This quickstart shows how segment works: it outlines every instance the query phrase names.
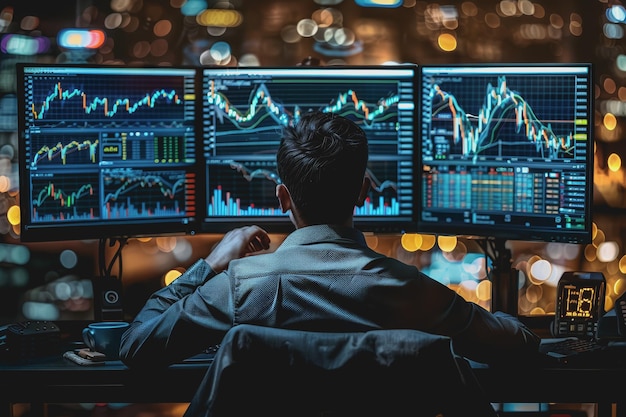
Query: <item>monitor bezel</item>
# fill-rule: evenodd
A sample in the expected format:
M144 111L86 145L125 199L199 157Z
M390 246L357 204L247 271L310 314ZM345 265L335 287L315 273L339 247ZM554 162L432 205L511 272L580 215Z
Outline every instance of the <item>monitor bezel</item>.
M418 191L415 198L416 210L418 214L416 221L416 228L418 233L455 236L471 239L481 239L507 241L551 242L581 244L587 244L592 242L593 227L593 192L594 154L594 123L593 64L588 62L566 63L477 63L455 64L432 64L420 65L420 80L423 87L424 71L443 70L449 69L455 71L465 68L477 71L483 69L495 74L501 69L509 71L517 69L528 71L543 71L547 72L551 69L563 71L568 69L586 71L588 79L587 98L586 106L589 110L587 117L588 140L585 172L586 170L585 199L584 208L586 215L584 221L584 228L575 230L563 228L559 229L531 227L527 228L518 227L508 228L502 224L491 225L477 224L466 224L423 221L422 214L424 203L423 186L421 178L417 180ZM419 150L416 156L416 175L421 176L424 171L424 162L422 156L422 122L424 118L422 111L422 97L420 97L420 124L419 131L421 136L417 139Z

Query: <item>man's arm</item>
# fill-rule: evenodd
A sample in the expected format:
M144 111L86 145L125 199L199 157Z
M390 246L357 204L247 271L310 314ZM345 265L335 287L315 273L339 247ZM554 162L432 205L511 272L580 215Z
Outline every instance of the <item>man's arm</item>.
M501 312L491 312L477 304L466 300L448 287L421 273L418 296L424 309L424 316L429 318L434 325L425 327L427 331L448 336L452 338L454 348L456 353L478 362L491 363L509 361L513 358L521 359L525 357L530 357L537 354L540 338L525 325L515 317Z
M205 259L215 273L219 273L227 268L231 260L237 259L269 249L270 243L270 238L267 232L261 228L253 225L236 229L229 231Z
M211 344L218 343L223 335L232 325L233 310L230 283L227 275L217 273L226 269L231 261L269 248L270 240L268 234L262 229L256 226L249 226L229 231L206 258L198 261L171 284L153 293L132 322L130 327L123 335L120 348L120 357L128 366L163 366L197 353ZM202 293L195 290L200 286L207 286Z
M473 317L467 328L452 341L457 352L471 359L485 363L509 363L516 360L522 362L527 359L536 357L540 341L539 337L524 324L515 317L503 312L490 313L478 305L474 305Z

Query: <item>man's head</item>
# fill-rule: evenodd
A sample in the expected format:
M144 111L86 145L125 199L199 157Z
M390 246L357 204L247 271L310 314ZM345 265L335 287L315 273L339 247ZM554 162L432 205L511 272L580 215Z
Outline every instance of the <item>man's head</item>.
M350 120L332 113L312 112L303 115L295 126L286 127L277 153L278 174L288 193L278 185L277 192L283 211L290 210L300 223L308 225L315 224L344 224L351 222L355 205L361 205L370 182L363 183L368 157L368 145L366 136L363 130ZM291 195L290 201L283 200Z

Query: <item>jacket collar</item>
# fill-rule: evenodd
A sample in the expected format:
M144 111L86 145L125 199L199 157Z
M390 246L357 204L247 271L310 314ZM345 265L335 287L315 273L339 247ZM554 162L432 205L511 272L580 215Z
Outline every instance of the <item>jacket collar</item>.
M354 228L342 226L322 225L312 225L297 229L288 235L281 246L286 245L286 246L305 245L313 243L329 242L350 241L364 247L368 247L365 238L362 232Z

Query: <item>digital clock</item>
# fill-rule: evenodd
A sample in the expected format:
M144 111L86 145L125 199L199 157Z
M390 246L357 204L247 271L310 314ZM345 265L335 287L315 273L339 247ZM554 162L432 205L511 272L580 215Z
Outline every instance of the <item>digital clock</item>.
M574 336L584 338L591 338L595 336L599 319L604 314L605 279L601 272L565 272L560 278L557 289L557 300L554 332L556 336L561 337Z

